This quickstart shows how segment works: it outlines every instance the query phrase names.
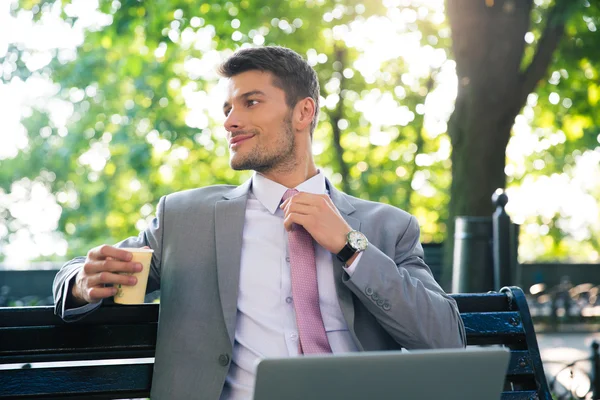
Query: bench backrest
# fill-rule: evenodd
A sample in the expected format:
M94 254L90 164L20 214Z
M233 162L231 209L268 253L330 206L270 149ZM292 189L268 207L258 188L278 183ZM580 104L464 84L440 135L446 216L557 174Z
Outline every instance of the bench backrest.
M54 315L51 307L0 308L0 364L15 364L75 361L95 361L94 365L59 366L38 364L42 367L0 370L0 399L63 397L76 398L131 398L148 397L150 391L158 314L158 304L134 306L110 306L102 307L77 323L65 323ZM465 326L469 345L505 345L511 349L511 359L502 400L551 400L533 327L523 292L518 288L505 288L501 293L452 295L457 301ZM112 360L120 360L120 365L99 365L98 359L108 363Z
M452 295L457 302L465 326L468 346L502 345L508 347L511 352L510 364L507 370L504 391L501 400L552 400L544 372L539 349L526 299L522 290L517 287L502 288L499 293L493 292L482 294L456 294Z

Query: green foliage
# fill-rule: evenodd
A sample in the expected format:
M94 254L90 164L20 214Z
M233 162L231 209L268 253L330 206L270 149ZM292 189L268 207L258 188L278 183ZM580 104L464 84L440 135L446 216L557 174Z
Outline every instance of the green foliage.
M356 196L397 205L415 214L421 224L423 241L441 241L445 236L447 192L451 179L447 135L428 131L421 111L427 97L440 86L440 65L428 64L428 70L413 71L405 56L384 60L375 73L362 75L360 67L369 46L348 42L349 31L373 17L413 12L414 20L395 27L397 35L417 35L420 44L447 54L450 47L447 22L435 17L434 7L413 2L316 0L275 2L263 0L196 2L184 0L166 2L112 1L100 0L100 10L113 18L109 25L88 30L74 60L65 62L56 50L52 63L38 71L30 72L23 61L28 49L10 44L5 60L16 54L14 77L47 76L60 86L57 96L74 109L66 127L56 126L43 107L34 107L30 116L22 121L30 144L14 158L0 160L0 189L9 194L14 182L41 182L55 195L62 209L58 227L69 243L67 258L82 254L95 245L115 242L138 232L153 215L159 197L174 191L215 184L239 184L251 174L234 172L228 167L228 152L220 120L209 111L219 81L214 70L205 68L243 45L275 44L289 47L303 55L318 60L314 67L318 74L325 101L315 139L317 162L336 185ZM599 98L597 36L588 31L583 16L598 22L598 9L590 6L574 10L567 29L568 35L551 69L568 71L570 79L540 86L535 124L539 126L560 126L568 140L542 154L546 162L544 171L528 167L528 173L550 173L565 168L574 149L594 148L600 115L596 111ZM384 121L376 127L358 105L370 98L390 101L413 118L402 123ZM12 14L31 9L35 22L56 3L52 1L21 0ZM19 227L13 215L0 204L0 219L5 220L9 235L0 238L5 243ZM541 101L553 89L574 103L569 109ZM73 26L78 20L66 11L70 2L62 2L62 18ZM538 38L545 6L533 8L541 17L532 27ZM386 43L392 51L405 45L403 41ZM335 131L339 130L342 155L336 150ZM523 177L514 177L514 185Z
M376 79L368 83L353 66L361 52L348 47L336 30L348 30L349 24L388 11L379 2L289 1L274 5L269 1L246 0L236 4L228 2L202 3L188 2L101 2L100 9L113 17L112 24L96 31L88 32L75 60L64 64L55 58L46 71L61 88L58 96L74 106L66 131L56 128L43 112L36 112L24 122L29 136L29 149L13 159L3 160L0 184L8 193L12 182L21 178L38 179L42 171L50 171L52 179L41 179L57 195L63 209L58 228L68 236L69 256L81 254L95 244L114 242L135 233L152 214L159 197L173 191L220 183L237 184L248 178L249 173L236 173L228 167L227 148L221 128L211 117L200 127L190 127L186 120L191 113L183 95L184 87L202 97L214 89L217 82L214 73L197 74L186 71L186 62L201 62L210 57L225 57L231 50L264 38L264 44L276 44L292 48L301 54L319 54L319 63L315 65L325 96L337 96L339 100L323 107L321 122L315 137L321 150L317 160L336 183L357 196L415 209L426 225L424 233L428 239L441 239L439 214L419 212L429 207L411 187L411 180L418 167L414 161L417 153L436 151L439 139L423 139L420 149L410 144L425 134L420 115L405 129L382 125L381 130L394 137L388 146L372 144L369 139L371 126L355 108L356 101L376 90L379 95L400 85L403 98L393 97L413 112L426 96L425 79L406 86L400 79L408 70L402 63L387 62ZM346 126L340 133L348 176L340 175L341 166L331 139L333 126L341 124ZM422 31L436 37L439 26L422 17L405 28L407 32ZM436 204L443 202L449 172L441 165L426 173L441 175ZM84 162L91 149L105 155L105 164L98 167ZM210 41L198 47L182 38L187 35L208 35ZM39 131L51 129L49 137L41 138ZM405 166L400 174L396 171L399 161ZM447 39L437 38L434 42L447 45ZM34 3L21 3L24 8L35 7ZM354 75L351 79L344 78L344 73ZM10 171L17 171L17 178Z
M535 151L523 160L523 168L508 176L509 185L514 187L527 185L535 181L549 177L557 183L562 175L572 184L571 188L579 191L600 209L600 186L594 178L598 174L591 170L586 171L576 165L586 151L600 152L599 78L600 55L596 50L600 44L600 8L597 2L575 1L565 2L565 13L557 15L566 21L565 36L555 53L547 75L537 86L535 97L530 99L528 108L532 113L525 113L533 129L533 134L537 143ZM572 212L579 207L573 203L571 210L555 209L554 215L536 215L521 223L539 226L541 230L522 230L521 241L525 247L532 249L530 258L541 260L570 260L585 263L600 252L600 228L593 214L587 216L585 223L578 223ZM539 39L544 23L544 6L533 10L533 34ZM562 187L556 187L553 197L566 196Z

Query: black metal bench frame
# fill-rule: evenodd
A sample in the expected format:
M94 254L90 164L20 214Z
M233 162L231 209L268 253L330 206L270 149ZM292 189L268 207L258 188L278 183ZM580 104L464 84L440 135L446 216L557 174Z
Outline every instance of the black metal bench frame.
M154 363L138 359L154 357L159 304L146 304L137 306L104 306L85 318L75 323L65 323L54 315L51 307L0 308L0 364L25 364L49 362L127 359L123 365L69 366L0 370L0 399L40 399L61 398L104 399L149 397ZM499 293L455 294L466 329L468 345L504 345L511 349L511 358L506 378L502 400L551 400L528 307L522 289L511 287L502 289Z

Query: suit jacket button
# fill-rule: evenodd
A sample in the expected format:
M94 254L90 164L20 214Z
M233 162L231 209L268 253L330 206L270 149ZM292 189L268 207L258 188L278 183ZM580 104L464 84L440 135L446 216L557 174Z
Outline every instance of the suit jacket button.
M365 293L369 296L373 295L373 289L369 287L368 287L365 289Z
M218 359L220 365L222 366L226 366L229 364L230 360L230 358L228 354L221 354Z
M378 301L380 298L378 293L374 292L372 296L372 298L374 301Z
M385 302L382 307L385 311L389 311L391 309L391 305L389 303Z
M384 300L380 299L378 300L377 301L377 305L381 307L382 306L384 305Z

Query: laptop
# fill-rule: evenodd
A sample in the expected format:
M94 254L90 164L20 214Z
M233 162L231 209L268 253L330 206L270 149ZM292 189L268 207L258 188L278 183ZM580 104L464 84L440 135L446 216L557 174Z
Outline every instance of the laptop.
M396 351L350 353L261 360L258 365L257 370L254 400L330 400L334 399L353 400L385 400L389 399L402 400L442 399L447 400L489 400L500 399L510 356L509 349L498 347L427 350L406 352Z

